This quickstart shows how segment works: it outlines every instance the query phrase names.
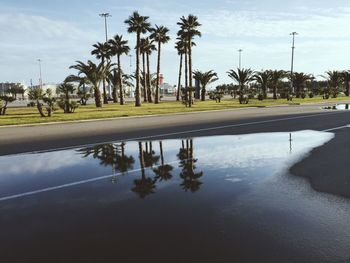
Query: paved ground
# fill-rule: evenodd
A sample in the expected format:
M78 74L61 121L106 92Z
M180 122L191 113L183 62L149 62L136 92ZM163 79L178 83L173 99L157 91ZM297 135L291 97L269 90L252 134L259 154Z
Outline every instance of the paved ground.
M118 140L135 139L149 137L173 138L180 137L225 134L233 134L272 131L290 131L306 129L324 130L330 128L350 124L350 114L345 111L330 111L321 109L321 105L308 105L304 106L289 106L265 108L254 108L173 115L133 118L128 118L98 121L18 127L0 127L0 155L19 153L74 146Z

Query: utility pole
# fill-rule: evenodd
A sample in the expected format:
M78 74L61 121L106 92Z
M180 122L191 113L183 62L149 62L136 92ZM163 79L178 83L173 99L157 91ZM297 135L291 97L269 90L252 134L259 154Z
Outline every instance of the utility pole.
M293 72L294 74L294 58L295 42L295 36L299 34L297 32L293 32L289 35L291 35L293 40L292 41L292 51L291 68L291 92L294 93Z
M239 54L239 68L241 71L242 61L242 54L243 50L241 49L238 50Z
M42 73L41 64L42 60L40 59L37 60L39 64L39 85L42 90Z

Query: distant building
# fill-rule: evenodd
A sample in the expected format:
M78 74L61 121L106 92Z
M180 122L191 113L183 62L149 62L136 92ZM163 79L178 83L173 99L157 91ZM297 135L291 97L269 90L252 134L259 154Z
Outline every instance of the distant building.
M174 95L176 92L176 86L173 86L167 83L162 83L164 84L160 85L160 94L169 95Z

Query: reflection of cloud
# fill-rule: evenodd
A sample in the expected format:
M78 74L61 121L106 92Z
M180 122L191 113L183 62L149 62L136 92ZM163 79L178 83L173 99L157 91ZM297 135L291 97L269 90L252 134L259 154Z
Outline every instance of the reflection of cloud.
M7 176L27 174L34 174L43 173L56 170L62 168L68 168L80 164L85 161L78 155L72 151L64 151L62 152L51 152L39 154L35 155L35 156L30 154L28 155L23 155L4 157L0 158L0 167L6 167L6 171L4 168L0 173Z
M292 133L292 149L290 152L289 133L268 133L215 137L196 139L195 148L195 157L199 159L201 168L207 167L224 169L235 168L249 170L269 167L269 172L276 172L287 167L301 159L313 149L324 144L333 138L335 134L315 131L300 131Z

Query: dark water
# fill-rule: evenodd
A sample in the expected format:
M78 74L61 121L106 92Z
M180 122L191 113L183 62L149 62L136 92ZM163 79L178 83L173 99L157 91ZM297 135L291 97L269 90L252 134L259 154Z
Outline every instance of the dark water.
M114 143L87 148L63 151L0 157L0 262L347 262L350 258L350 204L348 200L314 191L306 180L290 175L288 171L290 167L308 155L312 149L319 147L333 139L334 135L330 133L311 131L303 131L291 133L273 133L140 142Z

